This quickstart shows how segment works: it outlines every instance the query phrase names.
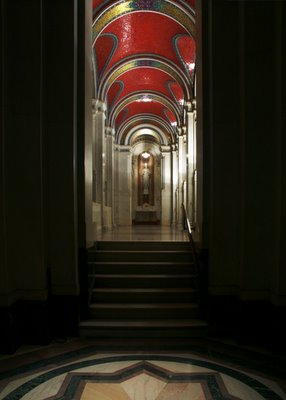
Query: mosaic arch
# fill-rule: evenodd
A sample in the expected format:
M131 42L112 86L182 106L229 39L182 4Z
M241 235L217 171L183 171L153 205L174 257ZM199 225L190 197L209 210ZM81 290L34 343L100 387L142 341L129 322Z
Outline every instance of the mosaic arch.
M165 132L160 129L160 128L150 124L140 124L142 125L137 125L132 129L128 130L128 133L126 134L125 141L124 145L131 145L133 141L134 142L137 141L140 136L141 135L145 135L146 137L151 136L153 136L156 142L161 145L168 145L168 141L167 143L166 138Z
M174 127L180 124L181 118L180 111L174 102L170 101L167 96L160 94L152 92L135 92L135 93L122 99L115 107L110 114L110 119L109 121L112 125L114 121L117 128L125 121L119 118L121 110L129 110L125 117L126 118L133 115L137 115L139 111L143 110L151 115L156 106L157 112L167 121L169 120Z
M110 126L115 129L115 135L118 143L124 142L132 120L132 128L145 123L159 128L165 135L163 143L175 142L176 130L183 122L184 108L187 102L192 100L194 91L196 50L195 41L195 0L159 0L130 0L108 1L93 0L93 45L94 53L93 62L96 79L95 98L105 102L107 107L107 119ZM133 132L139 131L133 128Z
M139 114L134 117L127 119L123 125L117 130L117 143L124 145L129 144L132 139L132 134L140 128L146 128L146 129L150 128L161 133L162 140L162 144L166 145L170 144L174 142L174 138L175 132L171 129L169 124L161 118L153 115L145 114Z

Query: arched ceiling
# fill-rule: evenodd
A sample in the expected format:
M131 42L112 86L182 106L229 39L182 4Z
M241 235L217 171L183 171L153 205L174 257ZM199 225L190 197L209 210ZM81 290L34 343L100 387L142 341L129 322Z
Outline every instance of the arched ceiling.
M186 102L192 99L195 68L195 0L182 1L158 0L130 0L110 1L93 0L93 34L94 64L96 80L96 97L107 104L107 120L109 125L115 128L117 141L123 143L125 137L129 137L131 141L130 129L138 134L137 126L154 127L154 132L158 129L165 134L165 142L173 142L176 134L176 127L182 125L184 112L183 107Z

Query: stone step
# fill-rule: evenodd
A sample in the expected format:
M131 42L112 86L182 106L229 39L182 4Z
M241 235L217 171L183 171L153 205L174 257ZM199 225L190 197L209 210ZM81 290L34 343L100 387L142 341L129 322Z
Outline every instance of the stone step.
M145 335L141 336L137 333L137 337L120 337L111 337L101 336L93 337L91 341L93 346L100 352L124 352L128 351L135 352L140 351L153 352L157 353L158 351L185 352L196 352L199 348L203 354L206 350L205 339L202 339L199 335L187 337L189 336L179 337L164 337L162 334L158 337L148 337ZM203 332L205 337L205 333Z
M98 241L94 246L89 249L92 250L125 250L129 251L130 249L135 250L143 250L147 251L154 250L183 250L190 251L190 245L189 241L182 241L178 242L172 241Z
M164 288L181 287L193 287L196 285L196 281L197 275L195 274L89 274L88 276L92 283L90 286L94 288L103 287L136 288L156 288L160 287Z
M90 317L98 319L122 319L126 320L161 319L188 319L198 317L199 308L197 303L99 303L95 304L90 304L89 309Z
M144 340L148 338L160 341L162 337L173 339L183 338L188 341L191 337L203 337L207 331L207 323L199 319L199 312L197 284L197 273L194 261L194 256L188 242L141 242L98 242L88 253L89 305L90 319L80 323L80 336L85 337L95 337L99 339L123 340L127 338Z
M142 274L142 272L146 274L173 274L171 273L181 274L196 273L195 267L193 262L152 262L126 262L128 261L120 262L97 262L93 261L88 263L88 270L90 274Z
M108 288L100 287L92 290L92 302L115 303L137 303L141 302L145 303L150 302L164 303L171 302L192 302L197 301L198 295L196 288Z
M204 320L191 319L181 320L183 319L174 320L170 319L156 320L151 319L139 320L113 320L91 319L80 322L79 329L81 337L100 337L109 338L107 337L118 338L126 337L135 338L141 337L144 338L155 338L168 337L173 338L188 337L201 337L207 335L207 324Z
M151 251L137 250L132 250L127 251L123 250L107 250L109 251L101 250L90 250L88 253L88 261L118 262L130 261L139 262L165 262L193 262L193 255L191 251L181 250L178 251L174 250Z

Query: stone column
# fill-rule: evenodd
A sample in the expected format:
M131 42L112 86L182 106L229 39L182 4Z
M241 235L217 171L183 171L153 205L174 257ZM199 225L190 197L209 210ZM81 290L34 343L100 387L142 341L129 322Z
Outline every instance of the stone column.
M97 190L96 186L97 182L96 183L97 177L97 157L96 136L96 102L97 102L94 98L92 101L92 168L93 170L92 175L93 179L92 186L92 199L95 204L96 200L96 190Z
M171 156L171 170L172 174L171 178L172 190L172 225L176 227L177 221L177 201L178 181L178 159L177 144L173 143L171 146L172 151Z
M161 201L161 210L162 208L161 217L161 221L162 225L170 225L172 218L172 199L171 176L172 176L171 169L171 146L161 146L161 152L162 156L161 163L161 194L162 192Z
M203 202L203 182L202 169L200 172L200 182L198 180L198 174L199 170L197 164L197 116L196 105L196 101L194 98L193 103L193 186L194 190L193 201L193 223L196 228L197 223L202 224L202 208L199 215L198 210L199 210L198 203L198 198L202 206ZM194 237L198 242L199 238L200 230L195 229ZM200 183L200 189L198 186L198 183ZM200 215L200 217L197 216Z
M118 221L119 225L132 225L132 198L131 165L131 146L120 146L119 149L118 172L119 176L118 177Z
M114 181L113 177L114 163L114 136L115 132L113 128L109 127L106 127L106 168L105 191L106 189L105 198L105 202L104 223L104 227L110 229L112 228L114 221L113 204L114 206Z
M186 166L186 142L185 127L178 127L178 168L179 168L178 175L178 219L177 224L178 228L183 228L183 210L182 205L184 201L185 194Z
M114 144L114 166L113 170L114 186L114 197L113 216L114 226L117 226L119 223L119 150L120 146L116 144Z
M188 200L187 181L187 155L187 127L184 125L183 127L182 125L183 145L182 152L183 170L182 177L183 181L182 188L182 201L186 208L187 206Z
M100 216L96 215L101 219L95 221L98 229L99 226L102 229L104 226L104 215L105 193L105 129L106 111L106 107L105 103L99 100L96 100L95 107L95 148L94 152L95 162L95 182L96 201L97 205L100 205Z
M187 210L190 220L192 226L194 226L196 221L195 214L196 216L196 207L197 189L195 185L196 165L196 117L196 112L192 102L188 102L186 108L186 116L187 138L187 201L186 206Z

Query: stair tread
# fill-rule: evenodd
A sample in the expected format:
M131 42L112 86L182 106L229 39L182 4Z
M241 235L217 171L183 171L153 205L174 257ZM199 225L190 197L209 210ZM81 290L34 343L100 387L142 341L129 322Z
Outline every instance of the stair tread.
M99 244L115 244L113 243L120 244L126 244L126 243L130 244L134 243L155 244L168 243L189 244L189 240L175 240L177 241L171 240L167 240L169 239L163 240L164 239L156 240L134 240L136 239L130 240L118 240L114 239L110 240L100 240L100 239L96 242Z
M91 290L98 292L109 292L118 293L122 292L123 293L127 292L138 293L144 292L145 293L167 293L188 292L192 293L197 291L197 289L193 288L96 288Z
M169 250L163 249L151 250L141 249L133 250L127 249L129 250L111 249L92 249L94 250L89 250L89 253L136 253L134 254L141 253L152 253L150 254L159 253L183 253L192 254L192 250L190 249L179 249Z
M163 262L153 261L125 261L88 261L88 265L103 265L101 266L110 265L116 265L120 266L125 265L134 265L139 266L143 265L166 266L185 266L194 265L193 261L184 262L176 261L167 261Z
M141 309L141 308L145 309L147 308L152 309L156 308L165 309L174 308L172 309L187 308L198 308L198 304L194 303L93 303L88 306L91 308L108 308L121 309L119 308L128 309Z
M145 320L102 320L96 319L98 320L89 320L81 321L79 326L86 327L102 327L106 328L110 327L125 328L130 328L135 327L142 328L146 327L155 328L164 328L193 327L207 327L207 322L203 320L194 319L190 320L176 320L172 319L160 320L149 320L151 319Z
M172 278L189 278L198 276L195 274L90 274L87 276L97 278L134 278L138 279L145 278Z

